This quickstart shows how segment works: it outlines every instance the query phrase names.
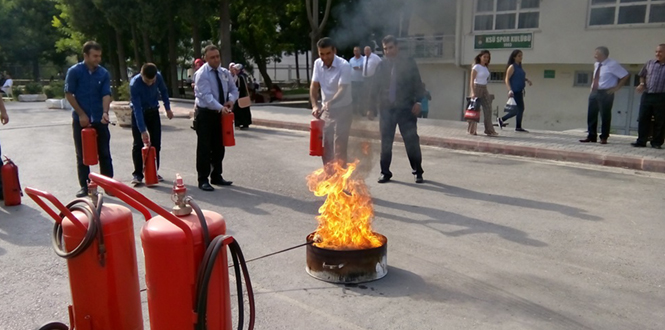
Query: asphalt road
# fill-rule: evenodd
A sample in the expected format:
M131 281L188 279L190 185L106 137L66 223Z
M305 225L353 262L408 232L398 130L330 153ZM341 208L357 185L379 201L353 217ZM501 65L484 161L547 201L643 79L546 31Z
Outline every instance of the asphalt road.
M663 216L665 209L665 176L652 173L424 148L425 185L414 184L402 144L394 145L393 183L378 185L378 160L364 163L375 205L375 230L388 237L389 274L383 279L358 286L335 285L319 281L305 274L305 249L302 248L248 264L256 292L258 329L662 329L665 322L665 249ZM168 180L156 188L139 188L140 192L163 206L170 206L170 184L176 173L182 174L192 196L205 208L224 214L230 232L240 243L247 259L299 244L316 228L316 211L323 201L308 191L304 178L320 166L320 158L309 157L306 133L256 127L236 133L237 146L227 149L224 177L236 183L208 194L195 188L195 135L184 118L164 122L161 174ZM65 261L54 254L50 245L51 220L26 196L21 207L0 207L0 330L31 329L49 320L66 321L70 295ZM74 152L68 111L42 109L42 105L13 103L9 106L10 124L0 128L1 149L20 166L22 185L48 190L63 201L70 201L77 189ZM117 179L127 183L131 178L131 130L112 126L112 151ZM134 213L141 284L144 288L143 256L138 235L145 219ZM142 294L144 317L148 328L146 293Z

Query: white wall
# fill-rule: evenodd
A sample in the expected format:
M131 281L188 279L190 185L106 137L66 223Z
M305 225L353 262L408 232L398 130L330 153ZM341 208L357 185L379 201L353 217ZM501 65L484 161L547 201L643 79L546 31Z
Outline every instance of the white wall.
M610 56L622 63L642 64L653 57L656 46L661 43L665 42L665 24L651 25L647 27L625 26L597 27L587 27L587 17L591 0L541 0L540 5L540 15L539 28L534 30L486 31L476 33L483 34L533 32L533 49L524 51L524 55L529 58L531 63L544 63L573 64L592 63L594 50L597 46L607 46L610 50ZM466 60L472 59L479 50L474 50L474 36L477 34L473 31L474 6L475 1L463 0L463 47L462 58ZM493 59L496 55L501 58L507 57L511 50L493 50Z
M418 64L422 80L432 95L432 99L429 103L429 118L452 120L460 120L462 117L462 112L465 95L464 85L466 70L452 65L428 64Z

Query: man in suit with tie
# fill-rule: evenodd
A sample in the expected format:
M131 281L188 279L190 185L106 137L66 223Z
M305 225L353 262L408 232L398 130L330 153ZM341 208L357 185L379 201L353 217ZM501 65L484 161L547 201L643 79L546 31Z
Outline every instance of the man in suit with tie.
M233 184L232 182L224 180L222 176L222 163L225 151L222 141L221 115L231 113L233 105L240 94L229 71L220 66L221 62L220 52L216 46L210 45L203 50L207 63L202 66L195 75L196 119L197 144L196 163L198 178L198 187L205 191L215 191L210 184L224 186Z
M417 117L421 111L420 100L424 97L425 93L417 65L412 58L400 55L397 41L394 36L388 35L382 41L385 59L378 65L372 95L372 106L376 106L380 113L381 153L381 174L378 180L379 183L385 183L390 181L392 174L389 169L392 158L392 148L397 124L399 126L416 183L423 183L422 155L417 132Z

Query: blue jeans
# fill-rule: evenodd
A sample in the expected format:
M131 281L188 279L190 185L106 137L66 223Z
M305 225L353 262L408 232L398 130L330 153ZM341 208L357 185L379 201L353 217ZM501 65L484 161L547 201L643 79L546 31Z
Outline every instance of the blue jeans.
M511 118L516 116L516 128L522 128L522 124L523 114L525 109L524 102L524 91L513 91L514 96L513 97L517 105L516 110L508 113L502 117L502 121L505 121Z

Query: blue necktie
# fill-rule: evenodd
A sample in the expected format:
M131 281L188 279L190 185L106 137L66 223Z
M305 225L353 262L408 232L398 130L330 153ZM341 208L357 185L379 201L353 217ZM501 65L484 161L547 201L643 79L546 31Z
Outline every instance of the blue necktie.
M218 87L219 97L219 101L222 106L225 102L225 98L223 86L221 81L219 77L219 73L217 70L213 70L214 72Z
M394 103L396 100L396 88L397 90L396 82L395 65L393 62L391 73L390 84L389 88L388 99L390 103Z

